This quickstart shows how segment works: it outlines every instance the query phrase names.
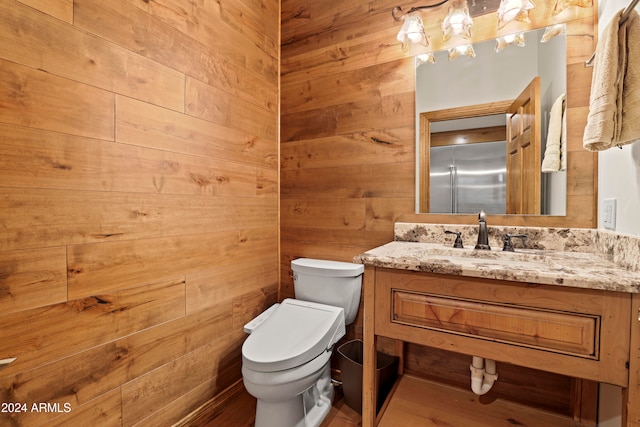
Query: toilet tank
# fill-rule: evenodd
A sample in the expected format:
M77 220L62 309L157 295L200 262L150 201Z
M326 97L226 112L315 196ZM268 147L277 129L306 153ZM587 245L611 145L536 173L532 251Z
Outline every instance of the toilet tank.
M354 321L357 314L360 301L362 278L364 270L364 265L345 262L304 258L299 258L291 262L293 273L295 298L301 300L320 303L344 308L345 324L350 324Z

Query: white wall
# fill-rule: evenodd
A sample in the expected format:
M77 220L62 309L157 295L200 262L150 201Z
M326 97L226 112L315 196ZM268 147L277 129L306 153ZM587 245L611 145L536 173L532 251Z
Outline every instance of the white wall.
M617 206L616 223L616 231L625 234L640 235L640 223L637 219L640 211L640 143L625 145L622 149L614 148L598 153L598 229L604 229L602 216L603 199L615 198ZM620 388L605 384L600 384L600 394L598 427L621 427L621 409L622 401ZM629 0L599 0L599 35L606 27L614 14L628 5Z
M622 149L614 148L598 153L598 228L604 228L602 222L602 200L609 198L615 198L617 203L616 232L633 235L640 235L640 222L638 218L640 214L640 144L634 143L623 147ZM629 4L629 0L599 0L599 34L604 29L616 12L624 8Z

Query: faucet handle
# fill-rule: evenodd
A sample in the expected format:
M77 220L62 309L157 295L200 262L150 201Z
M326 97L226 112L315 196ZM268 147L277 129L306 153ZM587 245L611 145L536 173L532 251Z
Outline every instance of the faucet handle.
M481 222L486 222L486 214L484 210L480 210L480 212L478 214L478 221Z
M504 243L504 245L502 250L505 251L514 252L514 249L511 240L511 238L520 238L524 241L527 237L527 235L521 234L506 234L503 239Z
M457 232L446 230L445 229L445 233L448 234L454 234L457 236L454 243L454 248L463 248L463 242L461 238L461 232Z

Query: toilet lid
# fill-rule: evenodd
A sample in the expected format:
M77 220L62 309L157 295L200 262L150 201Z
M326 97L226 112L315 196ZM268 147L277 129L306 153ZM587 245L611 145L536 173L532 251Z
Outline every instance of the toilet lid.
M345 322L344 313L342 308L315 303L290 299L286 299L280 305L265 321L253 331L245 341L242 348L243 364L250 369L261 372L270 372L286 370L299 366L311 360L333 346L345 333Z

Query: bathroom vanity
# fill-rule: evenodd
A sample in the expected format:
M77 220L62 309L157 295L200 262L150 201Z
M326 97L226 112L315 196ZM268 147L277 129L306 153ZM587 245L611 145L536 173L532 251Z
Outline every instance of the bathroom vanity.
M408 375L401 376L379 415L375 415L375 361L377 336L396 340L397 353L402 357L404 342L470 355L495 360L500 373L500 363L508 363L619 386L623 389L623 426L640 426L640 274L637 269L639 242L632 237L585 229L518 229L499 227L492 228L492 251L451 248L452 238L444 236L444 226L397 224L395 241L359 255L353 260L366 265L364 280L364 344L363 425L421 425L447 404L428 398L437 394L436 385ZM541 426L574 426L574 419L520 407L504 409L496 402L495 411L505 410L505 422ZM516 249L514 253L500 252L499 240L503 234L516 232L532 236L527 243L534 249ZM462 229L465 243L472 248L473 228ZM454 405L462 411L467 402L462 398Z

